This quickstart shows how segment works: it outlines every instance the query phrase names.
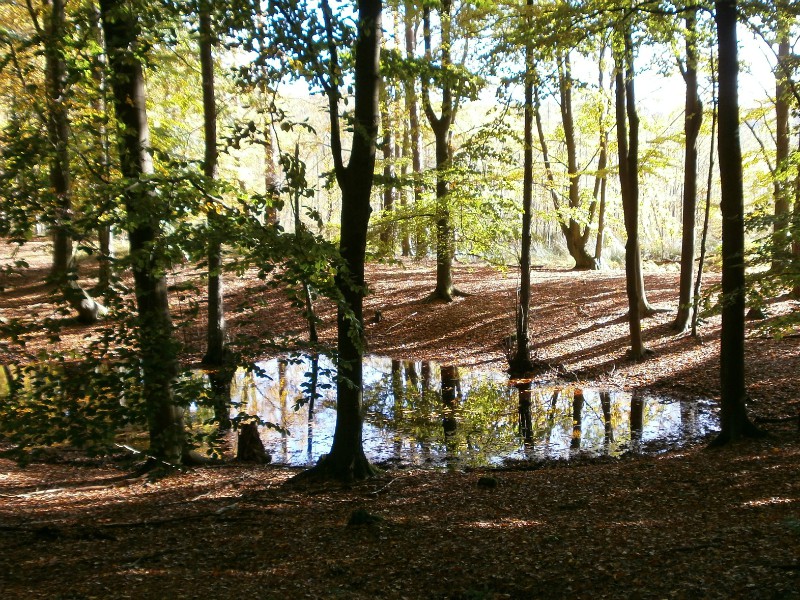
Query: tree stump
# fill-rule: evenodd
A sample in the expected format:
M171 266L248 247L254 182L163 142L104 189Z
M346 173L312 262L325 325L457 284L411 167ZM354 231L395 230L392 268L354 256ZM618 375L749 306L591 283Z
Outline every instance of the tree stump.
M266 464L271 462L271 456L266 450L260 437L257 424L251 422L243 425L240 430L238 437L237 460L243 462L252 462L262 464Z

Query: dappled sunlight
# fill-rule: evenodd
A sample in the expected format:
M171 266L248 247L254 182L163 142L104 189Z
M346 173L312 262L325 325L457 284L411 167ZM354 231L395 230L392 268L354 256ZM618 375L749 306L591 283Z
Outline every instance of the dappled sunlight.
M486 521L477 521L469 523L464 523L462 526L469 528L474 528L479 530L486 529L527 529L544 526L543 521L533 520L529 520L514 518L500 518L496 520Z
M747 501L741 505L746 508L756 508L777 505L784 505L800 503L800 498L769 497L769 498Z

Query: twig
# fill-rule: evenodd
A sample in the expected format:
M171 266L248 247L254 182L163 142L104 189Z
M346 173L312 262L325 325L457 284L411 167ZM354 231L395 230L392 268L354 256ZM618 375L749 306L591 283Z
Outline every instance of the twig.
M378 489L371 492L370 491L370 495L376 496L382 493L391 485L400 478L394 478L389 481L386 485Z

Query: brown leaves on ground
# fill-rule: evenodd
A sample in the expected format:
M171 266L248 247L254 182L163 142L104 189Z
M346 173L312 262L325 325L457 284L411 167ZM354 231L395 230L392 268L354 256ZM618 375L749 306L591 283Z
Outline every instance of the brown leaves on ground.
M112 466L34 464L22 471L7 460L0 460L0 576L4 598L556 598L564 597L795 598L800 587L800 485L797 478L800 452L796 434L787 434L721 451L694 450L661 456L493 473L497 486L478 486L479 472L395 471L354 487L294 487L284 483L293 472L282 468L234 466L199 469L151 483L137 480L122 487ZM374 517L348 525L358 509Z
M563 463L527 471L463 472L400 470L352 487L301 487L284 484L296 471L277 467L229 465L202 468L155 481L126 479L123 464L68 459L34 463L24 469L0 458L0 590L3 598L558 598L563 597L800 598L800 445L795 422L768 425L772 437L714 451L696 448L656 456ZM640 364L626 359L627 329L624 283L620 272L536 271L533 280L532 340L538 356L567 376L624 388L642 386L679 395L716 397L718 392L718 319L703 324L703 343L672 333L678 274L669 271L646 276L650 302L669 310L644 321L645 339L656 355ZM459 266L455 284L470 295L447 305L425 300L434 286L431 264L410 263L370 267L366 317L380 309L383 319L368 326L370 352L401 358L431 359L452 364L488 364L504 369L502 339L512 331L516 276L485 267ZM752 415L781 418L797 414L799 344L796 336L777 341L761 337L751 324L746 350ZM304 324L280 295L251 280L229 281L229 321L233 332L303 333ZM52 305L34 277L5 282L0 299L4 317L52 314ZM182 329L184 341L196 345L187 362L202 354L203 322ZM79 348L90 329L75 327L62 336L62 345ZM321 306L323 338L334 339L334 308ZM377 518L348 526L357 509ZM774 314L797 308L786 299L770 307ZM496 486L477 485L483 475L495 478ZM173 306L179 317L184 297Z

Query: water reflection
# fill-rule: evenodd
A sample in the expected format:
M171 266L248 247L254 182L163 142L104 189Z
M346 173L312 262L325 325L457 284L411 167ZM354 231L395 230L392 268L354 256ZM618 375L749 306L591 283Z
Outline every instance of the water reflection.
M508 460L565 459L580 453L618 455L626 451L639 452L674 446L698 438L716 428L716 418L707 402L665 401L652 396L586 388L539 387L525 381L509 382L503 372L464 369L452 365L368 357L364 365L364 448L369 459L377 463L439 466L498 465ZM260 364L260 373L237 373L231 385L232 397L241 410L279 426L282 432L263 427L262 436L275 464L310 465L330 449L336 418L333 368L326 356L315 359L274 359Z

